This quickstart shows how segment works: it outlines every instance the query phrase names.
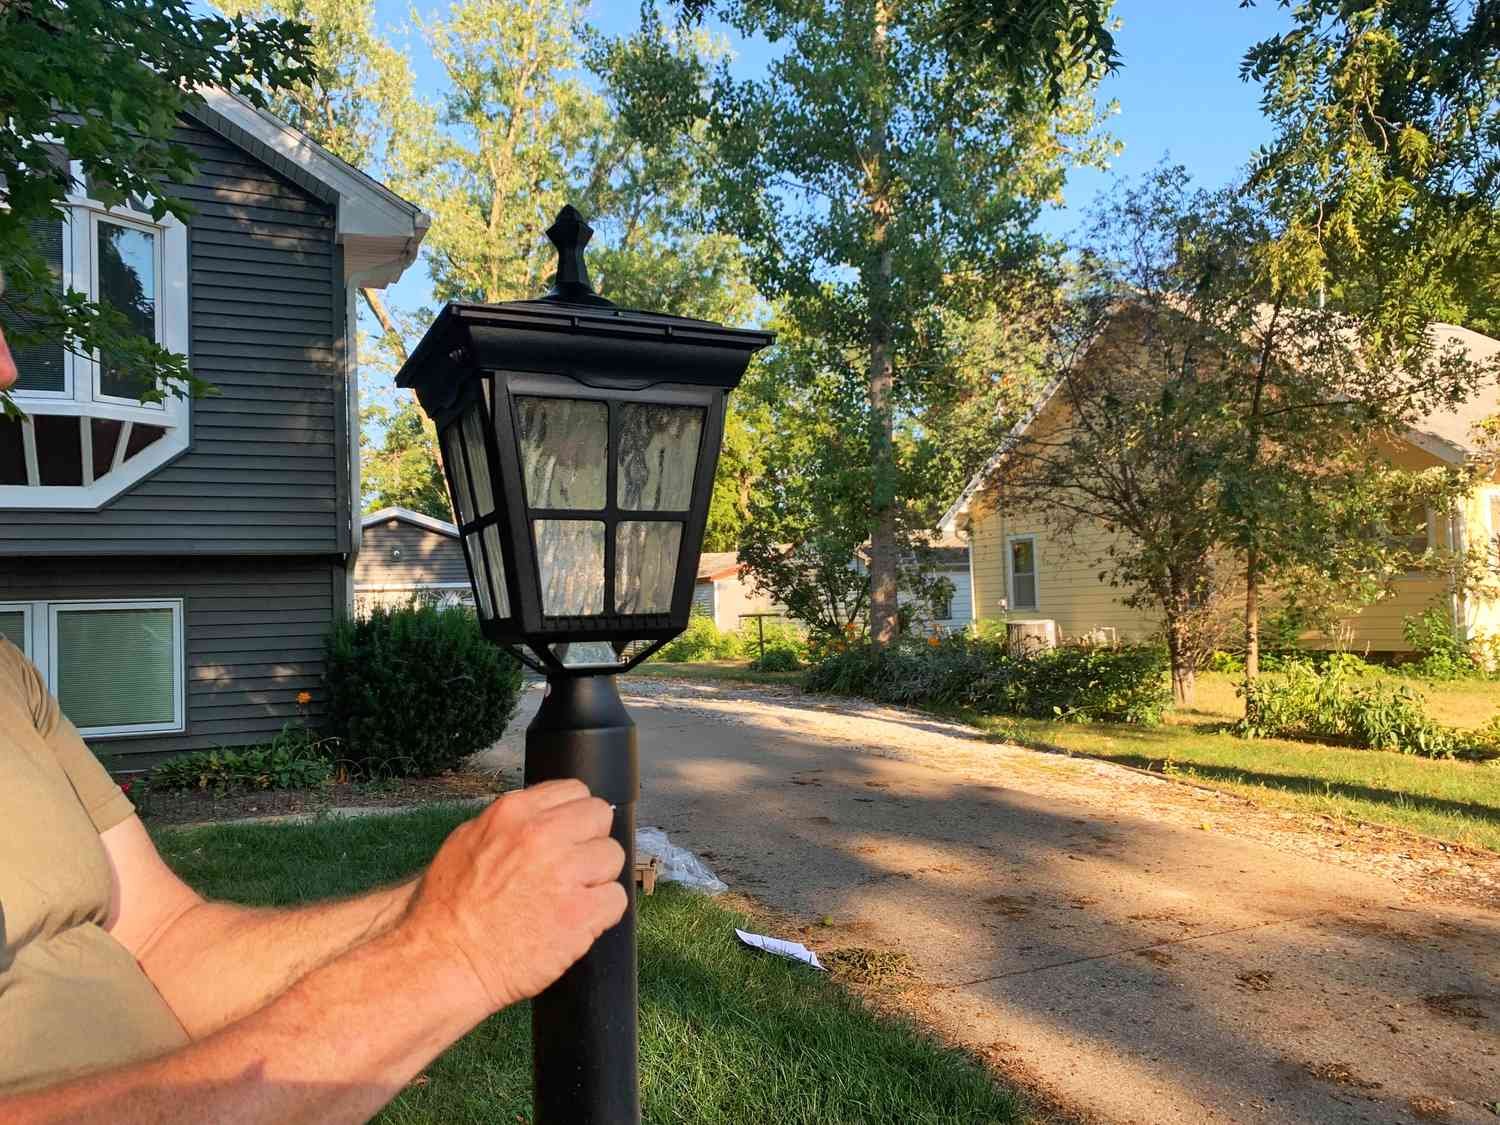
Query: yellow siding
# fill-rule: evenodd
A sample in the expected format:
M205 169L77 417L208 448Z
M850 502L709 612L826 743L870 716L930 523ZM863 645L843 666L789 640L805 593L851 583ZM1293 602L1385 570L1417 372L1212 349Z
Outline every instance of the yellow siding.
M1101 527L1086 528L1070 538L1060 539L1038 515L996 508L993 493L977 504L970 523L975 621L998 620L1006 616L1000 599L1014 605L1008 577L1008 537L1035 534L1038 560L1038 607L1034 610L1012 608L1010 618L1051 618L1063 636L1079 636L1101 626L1116 628L1121 640L1143 640L1160 630L1156 616L1123 605L1116 590L1098 579L1109 538ZM1410 652L1403 633L1404 619L1421 613L1434 604L1450 605L1445 577L1431 574L1410 574L1397 579L1389 596L1342 621L1338 637L1311 636L1304 638L1310 646L1337 644L1354 652ZM1490 524L1490 497L1500 498L1499 479L1475 491L1463 510L1468 544L1493 550L1494 538L1500 529ZM1500 601L1471 600L1467 613L1469 634L1500 633ZM1392 462L1404 468L1422 468L1439 463L1430 454L1403 443L1384 450ZM1433 516L1428 532L1433 543L1447 543L1447 520Z
M1067 538L1060 538L1039 515L1028 513L1011 514L991 510L973 519L971 552L974 580L974 614L976 620L1044 618L1056 620L1059 632L1066 637L1080 636L1100 627L1113 627L1122 641L1144 640L1159 630L1158 620L1151 614L1122 605L1118 591L1098 579L1109 536L1102 528L1088 527ZM1035 535L1037 566L1037 608L1017 608L1008 575L1008 539L1020 535ZM1000 604L1002 598L1012 607L1007 615Z

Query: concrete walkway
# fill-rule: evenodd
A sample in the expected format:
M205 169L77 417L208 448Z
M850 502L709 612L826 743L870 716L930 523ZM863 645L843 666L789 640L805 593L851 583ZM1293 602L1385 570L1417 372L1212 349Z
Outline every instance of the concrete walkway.
M716 687L640 681L625 694L640 729L643 771L640 824L656 824L704 856L733 887L812 924L804 939L820 950L854 945L903 950L915 960L920 980L899 997L919 1018L1090 1121L1159 1125L1207 1122L1324 1123L1445 1121L1497 1125L1500 1115L1486 1105L1500 1098L1500 911L1432 902L1378 874L1279 847L1236 829L1242 804L1114 767L979 742L952 725L905 712ZM511 735L486 757L492 767L516 769L521 735L539 694L531 691Z

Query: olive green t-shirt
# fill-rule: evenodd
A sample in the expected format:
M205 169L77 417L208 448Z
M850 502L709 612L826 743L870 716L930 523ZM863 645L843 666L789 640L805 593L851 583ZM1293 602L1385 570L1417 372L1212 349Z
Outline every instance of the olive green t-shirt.
M187 1042L187 1035L131 954L103 929L111 903L112 875L100 834L132 816L133 806L95 758L45 688L37 671L14 645L0 637L0 1092L35 1087L73 1076L162 1054Z

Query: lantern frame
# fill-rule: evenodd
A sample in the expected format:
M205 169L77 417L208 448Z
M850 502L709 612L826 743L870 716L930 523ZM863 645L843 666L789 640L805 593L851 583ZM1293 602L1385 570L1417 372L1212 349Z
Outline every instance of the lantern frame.
M422 406L437 426L446 479L485 637L509 648L527 665L549 676L611 675L633 667L686 628L722 437L727 394L739 382L752 354L775 339L769 332L729 329L711 322L618 308L589 291L580 253L589 228L564 222L570 207L548 233L560 247L559 284L543 299L487 305L451 302L441 312L397 376L397 386L414 388ZM522 397L603 402L608 414L604 506L591 509L536 507L525 492L518 400ZM688 508L668 510L623 508L619 496L621 413L628 404L693 407L703 410ZM543 603L545 581L536 530L537 520L588 521L604 525L602 614L546 614ZM623 523L673 523L681 525L669 607L665 612L619 613L616 606L619 530ZM464 420L477 411L494 509L477 510L471 445L463 433ZM615 663L569 664L553 649L555 645L609 642L616 655ZM498 538L508 616L499 617L497 567L489 554ZM570 254L576 258L574 280L565 284ZM451 459L455 452L463 462L462 482ZM485 531L493 525L499 533L487 543ZM469 503L463 503L460 488L470 488Z

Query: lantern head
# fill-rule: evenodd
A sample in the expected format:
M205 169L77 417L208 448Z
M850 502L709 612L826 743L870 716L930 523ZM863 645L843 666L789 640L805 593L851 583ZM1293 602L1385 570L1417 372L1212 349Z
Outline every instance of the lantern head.
M547 233L560 254L555 285L542 299L485 305L452 302L443 309L398 374L397 385L412 388L438 430L442 459L484 634L548 675L613 673L632 666L686 628L721 439L727 392L737 386L754 352L773 341L767 332L730 329L705 321L618 308L592 291L581 253L592 232L575 209L567 205Z

